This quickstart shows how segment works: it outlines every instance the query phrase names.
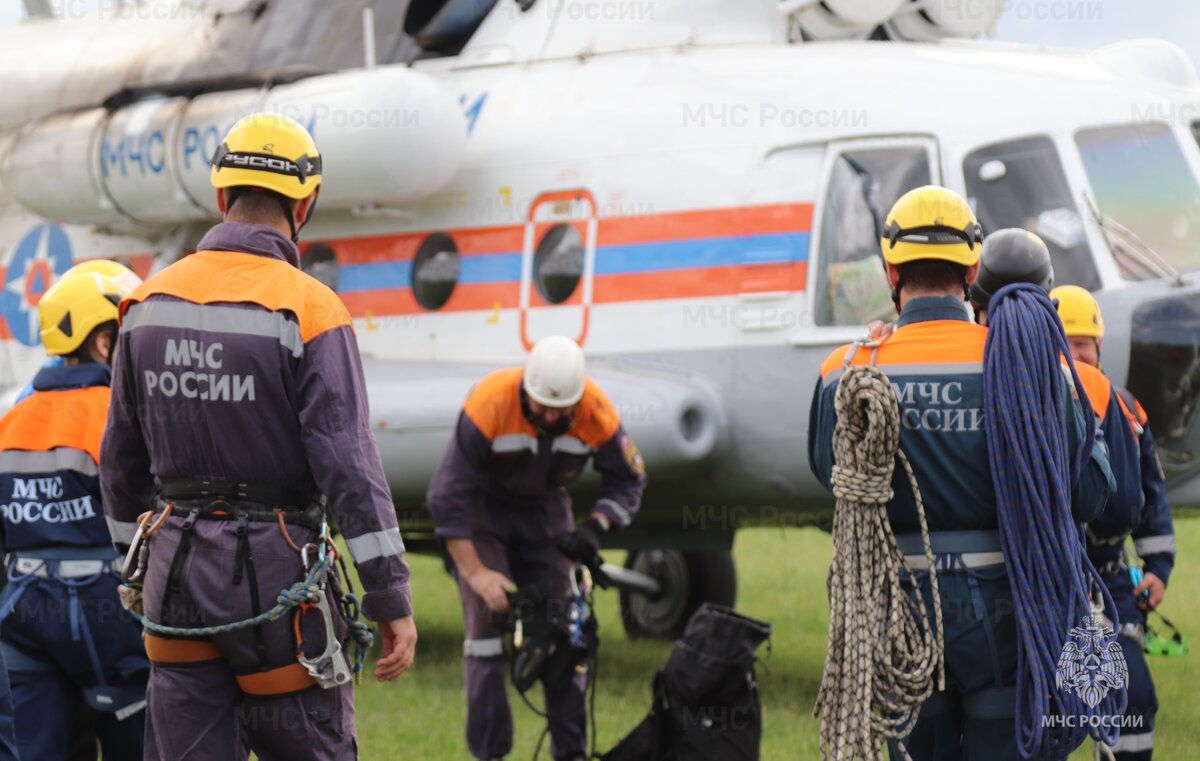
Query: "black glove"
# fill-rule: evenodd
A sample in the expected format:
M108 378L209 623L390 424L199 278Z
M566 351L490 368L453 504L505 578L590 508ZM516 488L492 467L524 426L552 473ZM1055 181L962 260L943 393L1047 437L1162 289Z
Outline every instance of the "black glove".
M565 536L560 540L558 545L561 552L570 559L587 564L595 560L599 551L600 539L606 530L602 522L597 517L591 517L578 525L575 531Z

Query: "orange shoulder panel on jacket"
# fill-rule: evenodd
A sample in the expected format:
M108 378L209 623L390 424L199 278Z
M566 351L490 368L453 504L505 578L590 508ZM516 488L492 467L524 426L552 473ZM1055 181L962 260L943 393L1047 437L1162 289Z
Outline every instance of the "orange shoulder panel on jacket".
M504 435L533 432L532 425L526 421L521 411L519 386L523 371L520 366L495 371L484 377L471 391L464 405L464 411L486 438L493 440Z
M877 347L860 347L851 361L852 366L869 365L874 352L876 365L882 367L889 365L949 364L982 363L987 334L985 328L976 324L960 320L939 320L911 324L897 330ZM846 356L853 344L847 344L833 351L822 364L821 376L825 377L844 365Z
M281 260L253 254L218 251L201 251L189 255L144 282L121 305L122 317L131 303L140 302L155 294L168 295L198 304L223 303L253 303L273 311L287 311L295 314L299 322L302 340L306 343L329 330L354 324L348 311L336 294L326 286L300 270Z
M1101 370L1085 363L1076 362L1075 367L1096 416L1103 421L1107 416L1111 392L1111 383Z
M1148 414L1137 399L1135 397L1134 401L1136 417L1139 424L1146 426L1148 423Z
M1140 425L1137 415L1134 411L1130 409L1127 402L1122 394L1118 393L1116 397L1120 410L1127 420L1134 425L1136 431L1136 426Z
M987 335L987 328L961 320L940 320L911 324L899 329L878 348L877 365L948 364L982 363Z
M842 367L845 363L847 354L852 348L853 344L847 344L839 347L831 352L824 361L821 367L820 374L822 378L826 377L831 373ZM864 348L860 348L855 355L855 359L851 364L868 364L871 350ZM866 359L861 362L857 361L860 355L865 355Z
M587 378L584 394L576 411L576 424L572 432L592 449L597 449L610 441L620 425L619 414L599 385Z
M56 391L39 391L17 404L0 421L0 450L49 451L62 446L86 451L99 464L100 445L107 419L111 392L108 386L94 386L85 388Z
M1116 396L1122 412L1133 425L1136 430L1146 427L1148 423L1148 416L1141 404L1130 394L1129 399L1125 397L1125 393L1118 393ZM1129 402L1132 401L1134 407L1130 409Z

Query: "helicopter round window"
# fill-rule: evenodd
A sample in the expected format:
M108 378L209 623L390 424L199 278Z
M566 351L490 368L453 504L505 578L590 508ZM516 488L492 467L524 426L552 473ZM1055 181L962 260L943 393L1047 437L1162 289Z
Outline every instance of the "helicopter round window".
M584 263L584 247L582 237L576 228L567 224L557 224L550 229L541 240L535 253L533 268L534 281L541 297L550 304L560 304L569 299L576 289L583 273Z
M452 238L444 233L433 233L422 243L416 255L413 266L412 285L415 298L422 307L430 311L440 309L449 299L459 279L461 267L457 248Z

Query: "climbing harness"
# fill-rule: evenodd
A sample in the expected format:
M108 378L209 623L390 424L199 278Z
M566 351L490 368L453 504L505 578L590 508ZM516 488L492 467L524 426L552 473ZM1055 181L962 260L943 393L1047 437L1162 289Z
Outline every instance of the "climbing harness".
M292 613L297 664L237 677L244 691L254 694L276 694L277 688L291 691L315 683L326 690L359 678L374 635L368 625L359 620L359 603L347 575L345 563L330 537L328 524L320 504L306 509L255 508L232 505L224 500L225 495L274 502L268 488L240 484L229 490L205 489L203 496L216 498L205 505L180 506L174 501L160 501L160 511L143 513L124 564L122 601L139 598L148 560L150 540L172 514L186 511L180 541L169 572L162 608L165 612L170 595L179 591L184 560L190 551L191 530L198 518L236 520L238 540L233 581L236 586L246 577L255 614L247 619L219 625L197 627L171 626L150 620L134 607L129 610L147 631L147 648L155 662L197 662L221 657L207 637L253 628L261 663L265 649L260 626ZM249 547L248 522L275 522L288 546L298 554L306 577L280 592L270 610L261 611L253 560ZM306 655L302 624L304 616L315 612L322 618L325 648L315 656ZM348 662L335 630L335 622L326 587L337 602L351 633L352 663ZM286 529L288 524L302 525L317 531L316 541L298 547ZM187 482L169 492L190 499L198 493L193 484L208 482Z
M82 690L85 701L93 710L114 714L118 720L124 720L145 708L145 688L115 686L109 684L79 592L107 575L117 572L119 558L111 547L101 547L59 547L24 550L16 553L9 566L3 604L0 608L0 621L7 619L15 610L20 599L30 586L39 580L52 579L67 590L68 598L67 608L72 641L81 643L87 652L96 685ZM3 648L11 671L54 671L56 666L22 654L10 645Z
M833 553L827 583L830 611L826 660L814 713L821 716L820 745L823 760L876 759L885 740L894 740L906 760L910 758L900 741L912 731L923 703L933 694L935 671L939 690L944 689L944 648L942 614L936 566L919 486L908 460L899 445L900 410L892 384L872 359L871 366L848 367L840 379L834 402L837 418L834 440L833 492L837 500L833 528ZM915 499L921 532L918 552L931 580L935 623L931 630L917 577L908 566L888 520L886 506L893 496L892 477L897 459L905 471ZM861 346L879 346L862 341L849 348L846 365Z
M1082 388L1055 307L1041 289L1024 283L1004 287L991 299L984 365L985 426L1001 539L1012 585L1018 641L1016 740L1023 758L1064 759L1090 735L1099 742L1114 745L1119 731L1101 718L1123 715L1128 697L1124 684L1115 684L1099 702L1091 706L1056 675L1073 627L1099 616L1090 601L1097 589L1111 620L1116 623L1115 605L1100 576L1086 556L1083 528L1071 517L1071 491L1091 455L1092 431L1083 436L1078 451L1069 452L1067 431L1060 421L1071 421L1072 411L1062 393L1064 356L1076 389ZM1098 641L1102 655L1116 644L1111 629ZM1087 422L1094 414L1085 394L1078 395ZM1071 721L1046 721L1061 716Z

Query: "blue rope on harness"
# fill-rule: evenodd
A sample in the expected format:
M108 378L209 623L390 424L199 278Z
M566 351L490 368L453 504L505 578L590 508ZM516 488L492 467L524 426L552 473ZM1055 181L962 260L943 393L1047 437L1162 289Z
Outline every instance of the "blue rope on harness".
M1073 412L1062 391L1064 355L1077 389L1083 389L1054 305L1039 287L1018 283L1001 289L991 300L984 366L985 427L1002 545L1011 578L1018 639L1016 726L1018 749L1022 757L1061 760L1082 743L1088 733L1111 746L1120 730L1107 725L1125 712L1127 694L1124 688L1110 690L1100 702L1090 707L1071 687L1056 680L1059 660L1072 629L1091 615L1089 592L1093 588L1101 589L1106 610L1116 620L1112 598L1084 551L1083 528L1071 516L1072 490L1092 454L1093 438L1090 429L1075 452L1070 452L1064 421L1073 421ZM1089 429L1095 416L1085 393L1078 394Z

